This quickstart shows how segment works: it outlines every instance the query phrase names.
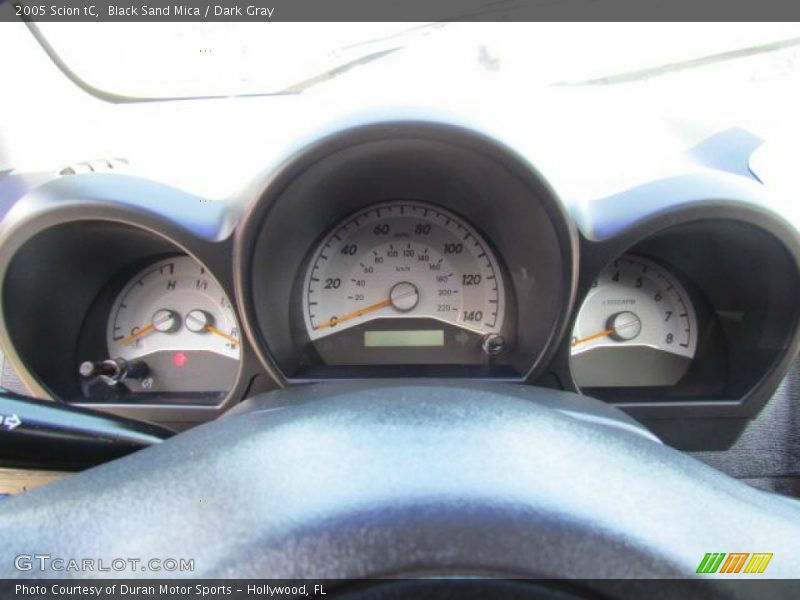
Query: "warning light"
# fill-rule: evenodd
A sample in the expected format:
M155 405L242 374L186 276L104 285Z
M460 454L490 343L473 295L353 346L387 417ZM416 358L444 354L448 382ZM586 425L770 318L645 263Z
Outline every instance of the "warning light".
M173 354L172 359L173 364L177 367L184 367L188 361L187 355L183 352L177 352Z

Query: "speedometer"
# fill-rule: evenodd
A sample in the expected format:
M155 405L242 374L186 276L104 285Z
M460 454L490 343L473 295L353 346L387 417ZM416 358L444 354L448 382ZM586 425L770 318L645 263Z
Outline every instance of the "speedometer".
M304 281L302 296L304 324L310 340L320 342L348 332L349 356L353 356L354 348L429 348L451 346L450 356L415 354L416 361L453 362L453 355L482 349L486 353L499 353L504 341L500 335L505 319L505 291L500 267L490 247L476 230L453 213L430 204L413 201L394 201L378 204L345 219L327 234L312 255ZM368 354L356 351L360 362L364 362Z

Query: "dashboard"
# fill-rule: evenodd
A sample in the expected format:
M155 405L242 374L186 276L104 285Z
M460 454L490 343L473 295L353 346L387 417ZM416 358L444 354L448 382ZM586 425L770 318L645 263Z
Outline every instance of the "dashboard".
M420 378L493 380L579 391L619 406L679 448L709 450L727 447L770 398L797 352L800 285L800 245L795 227L759 202L758 180L751 174L707 173L642 184L581 206L566 204L531 160L491 135L450 122L378 121L341 129L308 143L257 178L230 202L209 201L155 181L115 172L56 176L27 191L0 222L0 296L3 324L0 340L26 387L36 395L183 428L214 418L244 399L260 391L333 380Z

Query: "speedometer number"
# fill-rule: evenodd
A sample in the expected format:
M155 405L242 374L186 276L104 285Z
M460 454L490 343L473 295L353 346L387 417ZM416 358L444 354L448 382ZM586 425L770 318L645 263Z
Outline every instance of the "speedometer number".
M378 318L430 318L480 334L496 333L503 325L505 299L499 267L490 248L476 231L452 213L425 203L401 201L380 204L350 217L333 229L314 253L306 274L303 295L304 318L309 336L312 341Z

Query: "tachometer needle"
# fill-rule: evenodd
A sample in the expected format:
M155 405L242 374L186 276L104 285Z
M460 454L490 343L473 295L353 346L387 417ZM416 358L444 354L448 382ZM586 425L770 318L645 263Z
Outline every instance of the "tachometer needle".
M599 338L606 336L616 331L616 328L612 327L599 332L583 338L577 339L572 340L572 346L579 345L593 340Z
M156 325L152 323L135 332L119 341L120 345L125 345L156 330Z
M620 317L628 315L634 319L616 326L612 326L600 332L581 338L573 340L571 344L573 347L602 337L616 333L620 336L624 335L617 332L632 326L637 325L641 326L641 322L638 316L625 310L624 312L613 315L608 322L619 322ZM635 337L639 334L640 329L636 329L630 336L620 341L626 341Z
M225 339L232 344L236 345L241 344L239 340L223 332L217 328L211 325L206 325L205 328L208 331L221 337Z

